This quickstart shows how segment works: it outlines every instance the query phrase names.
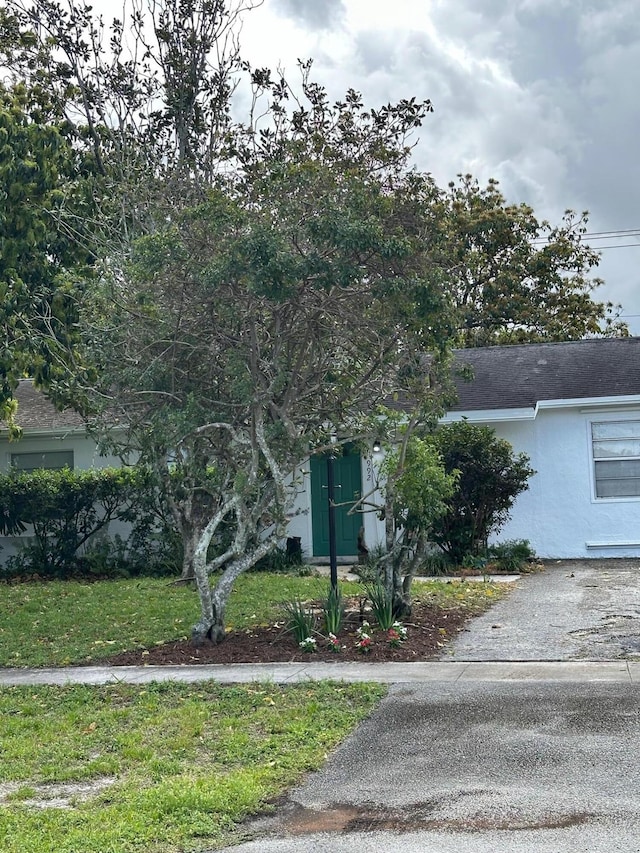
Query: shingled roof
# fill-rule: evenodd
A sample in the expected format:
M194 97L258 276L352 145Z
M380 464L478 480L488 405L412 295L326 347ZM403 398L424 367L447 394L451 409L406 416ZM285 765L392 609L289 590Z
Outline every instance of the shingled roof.
M457 377L458 402L451 407L451 411L468 411L521 408L533 408L541 401L640 395L640 338L606 338L556 343L539 343L481 348L455 351L455 364L459 367L468 364L472 369L474 377L469 383Z
M19 404L15 422L27 433L37 431L59 431L80 428L85 425L81 416L73 410L59 411L47 397L35 387L31 379L21 380L13 395ZM0 432L6 432L6 428L0 421Z
M473 372L472 382L456 378L458 400L449 410L458 411L533 408L541 401L640 395L640 337L595 339L556 343L538 343L459 350L455 352L454 362L457 367L470 366ZM54 431L84 427L83 417L71 410L59 411L30 380L21 380L15 394L18 404L17 423L26 431Z

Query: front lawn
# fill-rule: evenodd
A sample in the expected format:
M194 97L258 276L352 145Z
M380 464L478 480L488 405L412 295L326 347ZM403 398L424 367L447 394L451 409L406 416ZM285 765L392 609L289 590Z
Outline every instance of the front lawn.
M0 849L5 853L182 853L211 849L231 842L243 818L265 808L310 769L320 766L327 755L378 702L385 689L375 685L348 685L325 682L280 686L267 684L227 687L206 681L197 685L173 684L0 688ZM61 582L2 585L3 606L0 610L0 665L19 667L83 663L141 647L150 648L188 635L199 614L195 590L159 578L90 583ZM282 601L323 599L327 589L327 579L261 574L241 576L230 601L227 624L234 629L255 629L282 619ZM416 586L415 594L450 612L478 613L504 591L497 584L437 582ZM361 584L342 584L345 596L362 594Z
M165 579L142 579L80 583L71 581L6 585L0 587L3 605L0 609L0 666L57 666L97 661L131 649L149 648L190 636L191 627L198 619L199 608L197 594L192 588L171 583ZM327 580L314 577L301 577L279 574L256 573L243 575L238 580L228 606L227 628L239 629L271 625L282 618L282 603L297 598L304 600L321 599L326 595ZM414 585L415 595L439 606L474 613L481 611L504 592L504 587L487 583L434 583ZM345 596L363 594L361 584L340 582Z
M58 666L98 660L132 648L147 647L188 636L199 615L198 597L193 588L172 583L166 579L144 578L88 583L61 581L0 586L0 594L5 601L0 611L0 666ZM280 617L280 602L296 597L323 593L327 583L317 578L261 574L247 574L238 580L228 608L227 621L229 627L248 627L255 624L266 624Z
M272 684L226 687L208 681L198 685L167 683L138 686L131 685L0 688L0 849L5 853L165 853L205 850L228 842L237 823L297 782L302 774L321 765L327 755L375 705L385 690L379 686L311 683L280 687Z

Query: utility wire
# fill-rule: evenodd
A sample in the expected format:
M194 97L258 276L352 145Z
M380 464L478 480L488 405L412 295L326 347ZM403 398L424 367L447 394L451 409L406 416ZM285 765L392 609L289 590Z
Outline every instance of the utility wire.
M640 247L640 243L629 243L625 244L619 244L604 246L597 247L598 252L608 249L622 248L631 247Z
M640 240L640 228L634 228L632 229L622 229L609 231L593 232L588 232L580 236L580 241L586 244L595 241L621 239L636 237ZM629 243L615 244L597 247L598 252L610 248L622 248L640 246L640 242L636 243ZM549 238L542 237L531 241L532 245L545 245L549 244Z

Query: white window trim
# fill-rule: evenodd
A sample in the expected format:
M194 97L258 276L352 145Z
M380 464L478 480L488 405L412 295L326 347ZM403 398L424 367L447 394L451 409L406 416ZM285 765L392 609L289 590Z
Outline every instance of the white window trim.
M587 428L588 450L590 462L591 492L591 500L595 503L636 503L640 501L640 495L614 496L597 496L596 465L596 461L604 461L595 458L593 445L594 441L593 434L593 425L633 422L640 423L640 413L636 411L625 416L620 415L608 418L604 417L595 417L587 421ZM630 459L640 459L640 456L636 457L626 457Z

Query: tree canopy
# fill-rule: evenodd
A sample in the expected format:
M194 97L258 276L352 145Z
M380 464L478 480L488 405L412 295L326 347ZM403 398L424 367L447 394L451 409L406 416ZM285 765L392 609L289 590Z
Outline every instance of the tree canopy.
M108 403L107 419L118 409L127 431L114 434L113 441L135 449L157 470L172 497L177 520L191 544L185 555L194 569L204 607L200 632L222 637L225 599L235 577L272 548L283 535L299 484L299 465L310 449L326 447L333 437L347 441L369 436L372 422L387 399L400 394L425 406L437 403L432 381L438 362L425 374L423 355L443 352L450 334L446 301L429 262L432 182L401 168L396 126L416 122L416 104L398 105L369 133L366 146L353 147L360 115L366 124L371 117L356 98L333 107L332 125L316 133L317 111L330 112L319 90L304 125L290 124L270 151L263 150L240 172L210 189L203 203L172 212L155 232L137 240L120 268L114 265L84 302L83 322L92 359L98 363L99 393ZM217 567L225 569L212 594L207 575ZM352 127L345 143L342 117L348 110ZM212 540L220 540L213 558L206 559Z
M599 254L583 242L588 214L577 215L569 210L557 226L539 220L529 205L507 203L496 180L483 187L469 174L450 184L439 200L437 220L445 240L444 258L452 300L456 308L462 346L469 346L580 339L590 335L623 335L627 333L626 325L618 319L616 307L612 303L593 300L593 293L603 281L591 275L599 260Z
M6 420L12 417L11 396L18 379L27 373L45 385L56 373L61 355L74 344L77 313L74 295L79 275L88 275L91 256L70 225L70 215L79 209L76 187L78 168L74 152L60 127L52 123L42 124L31 119L25 93L18 87L12 91L0 89L0 274L0 321L3 331L3 345L0 352L0 413Z

